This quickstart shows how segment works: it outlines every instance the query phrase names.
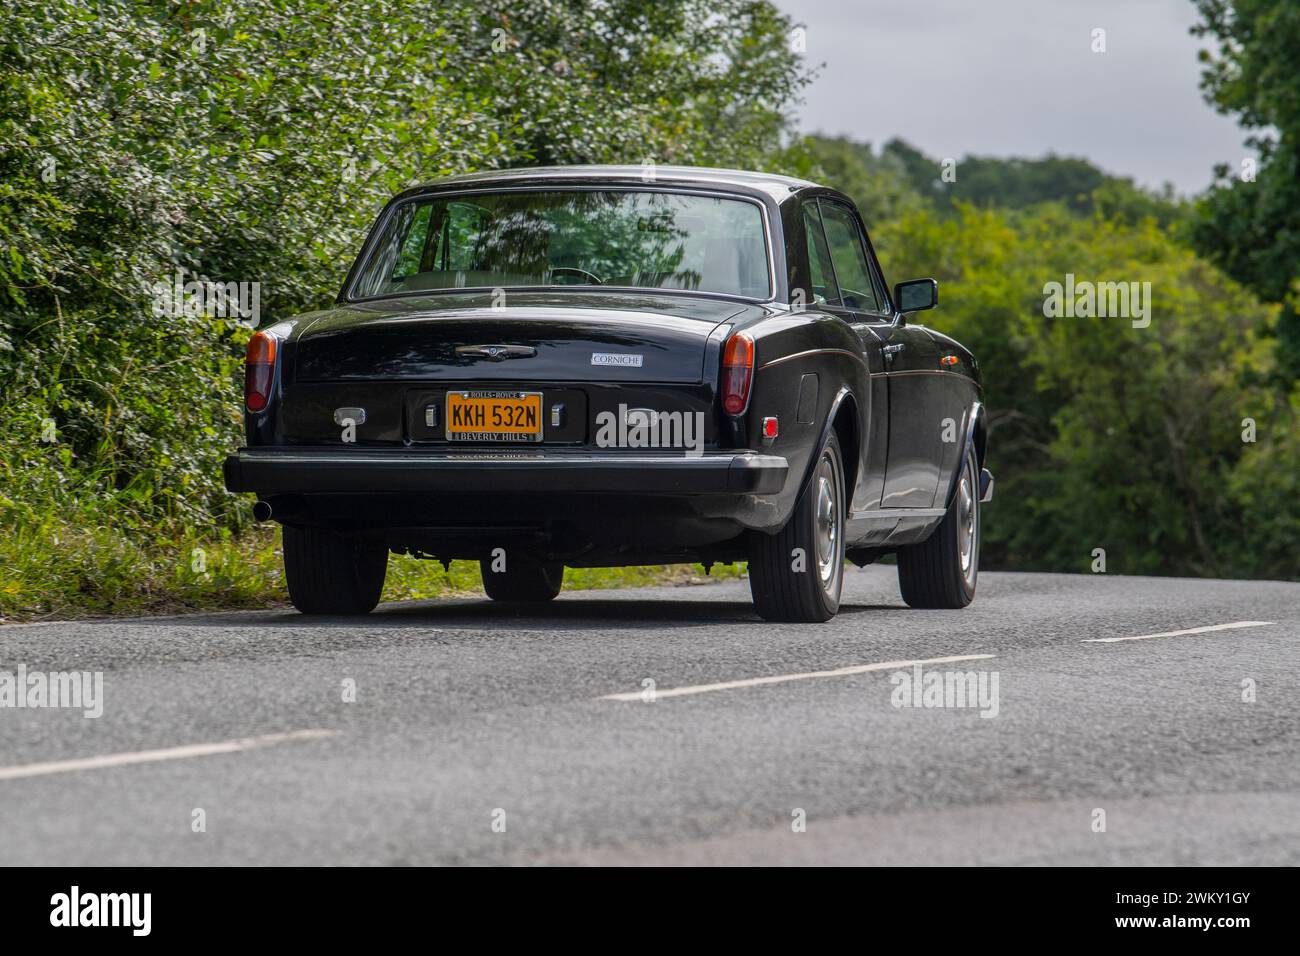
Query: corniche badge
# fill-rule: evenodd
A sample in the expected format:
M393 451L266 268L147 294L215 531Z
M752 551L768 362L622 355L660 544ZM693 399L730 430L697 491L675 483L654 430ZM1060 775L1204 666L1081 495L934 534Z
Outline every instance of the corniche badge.
M592 353L591 364L595 366L642 367L643 363L643 355L634 353L598 353Z
M489 360L498 362L513 358L531 357L536 355L536 348L530 346L495 344L485 345L459 346L454 349L458 357L471 358L485 358Z

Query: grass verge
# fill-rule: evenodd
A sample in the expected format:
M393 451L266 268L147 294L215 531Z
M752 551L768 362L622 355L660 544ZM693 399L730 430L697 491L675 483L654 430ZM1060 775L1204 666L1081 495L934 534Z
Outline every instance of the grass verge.
M239 536L227 535L214 539L142 542L139 537L110 528L77 528L53 519L22 526L0 536L0 623L107 616L162 614L209 610L282 606L287 603L281 560L278 527L261 526ZM448 572L438 562L391 555L383 601L483 595L477 562L453 562ZM668 566L566 570L565 589L619 588L664 584L685 584L706 580L700 565ZM743 575L743 565L715 565L713 578L737 578Z

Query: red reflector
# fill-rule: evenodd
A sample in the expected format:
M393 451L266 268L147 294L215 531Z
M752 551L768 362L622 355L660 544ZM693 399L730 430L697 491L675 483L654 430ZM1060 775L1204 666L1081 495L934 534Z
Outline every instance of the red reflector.
M763 437L767 439L774 439L778 437L779 433L779 423L777 417L767 417L762 420L762 429Z
M245 365L245 402L249 411L260 412L268 406L273 385L275 364L277 353L277 338L264 332L258 332L250 339L247 349Z
M729 337L724 348L722 383L721 389L724 409L728 414L735 415L743 414L748 405L753 369L755 347L752 337L742 332Z

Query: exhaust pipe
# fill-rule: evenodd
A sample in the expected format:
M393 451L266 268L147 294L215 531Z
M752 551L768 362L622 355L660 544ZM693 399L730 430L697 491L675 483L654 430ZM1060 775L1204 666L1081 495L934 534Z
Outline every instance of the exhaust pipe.
M273 510L271 504L264 500L258 500L253 507L253 516L256 521L261 522L270 521L273 515Z

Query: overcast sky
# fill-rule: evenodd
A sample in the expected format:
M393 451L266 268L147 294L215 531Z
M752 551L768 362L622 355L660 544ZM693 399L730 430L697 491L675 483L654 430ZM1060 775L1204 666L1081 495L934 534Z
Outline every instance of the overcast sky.
M801 131L848 135L877 145L897 135L938 159L968 154L1036 157L1049 153L1085 157L1107 171L1156 187L1169 180L1181 193L1196 193L1209 184L1215 163L1239 164L1250 153L1243 145L1244 134L1232 118L1219 115L1200 97L1197 50L1206 43L1187 32L1198 16L1189 0L777 0L777 6L806 26L807 62L824 65L799 110ZM1106 53L1092 52L1093 29L1105 29Z

